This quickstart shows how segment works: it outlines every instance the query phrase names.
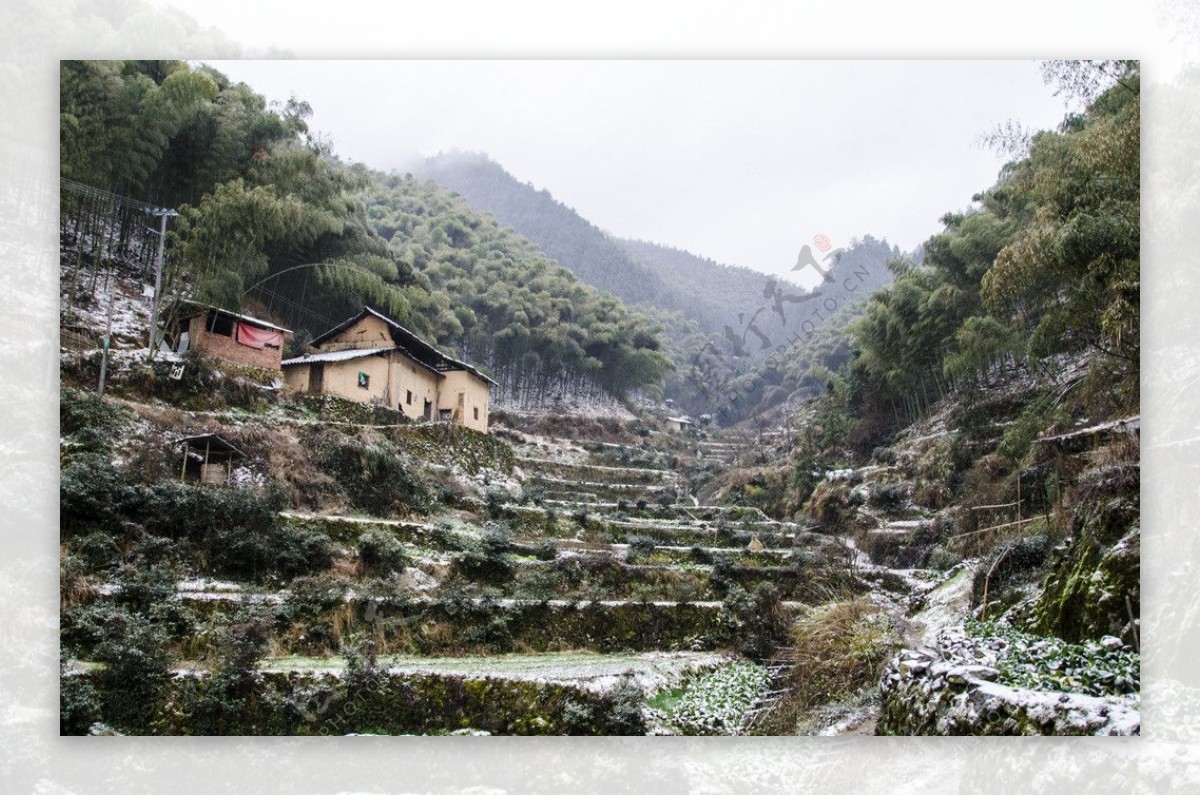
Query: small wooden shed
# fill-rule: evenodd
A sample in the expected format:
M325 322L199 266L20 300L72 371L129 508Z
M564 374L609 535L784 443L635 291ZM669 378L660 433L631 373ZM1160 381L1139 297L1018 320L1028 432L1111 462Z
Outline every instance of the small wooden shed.
M227 484L231 478L234 462L247 456L235 446L215 433L207 433L183 438L177 442L183 449L181 472L181 480L192 480L207 484Z

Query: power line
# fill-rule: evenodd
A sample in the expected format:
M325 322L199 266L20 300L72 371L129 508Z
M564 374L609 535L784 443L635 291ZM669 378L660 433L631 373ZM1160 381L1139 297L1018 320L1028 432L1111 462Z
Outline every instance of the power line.
M141 210L148 213L157 214L165 212L167 209L135 199L117 194L110 191L81 183L65 178L60 178L60 184L62 188L76 194L104 200L128 207Z

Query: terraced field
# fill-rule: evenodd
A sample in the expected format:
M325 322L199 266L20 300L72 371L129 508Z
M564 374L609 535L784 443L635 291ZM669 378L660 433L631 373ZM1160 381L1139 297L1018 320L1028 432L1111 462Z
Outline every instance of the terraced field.
M172 603L194 623L184 636L169 687L179 705L200 704L221 679L230 633L246 625L265 628L259 656L245 685L254 708L220 731L295 734L490 732L512 734L610 734L738 732L731 714L709 722L685 696L693 685L705 693L736 680L747 713L768 685L744 670L772 653L781 629L802 606L860 593L866 588L851 570L852 548L797 524L773 521L754 508L703 505L689 492L683 470L698 459L733 456L745 440L712 441L654 433L630 445L498 431L516 455L506 485L408 519L286 509L274 518L275 532L285 538L329 540L333 563L326 573L295 578L194 576L177 583ZM185 708L160 721L159 732L212 733L210 721ZM687 722L654 706L690 704ZM103 586L101 600L128 599L119 585ZM80 664L80 676L94 676L97 667ZM430 461L433 470L458 472L455 467Z

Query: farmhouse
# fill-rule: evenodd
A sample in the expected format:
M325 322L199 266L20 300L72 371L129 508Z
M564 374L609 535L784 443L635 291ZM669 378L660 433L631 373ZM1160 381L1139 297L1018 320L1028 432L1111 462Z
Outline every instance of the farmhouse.
M172 349L179 353L194 350L219 358L259 368L278 371L280 368L285 335L290 335L291 331L259 319L217 308L198 305L189 306L174 325L168 338L173 344Z
M336 395L350 400L392 407L413 419L454 423L487 433L490 391L495 382L472 366L448 356L390 318L370 308L365 309L310 341L314 352L282 361L286 387L297 392Z

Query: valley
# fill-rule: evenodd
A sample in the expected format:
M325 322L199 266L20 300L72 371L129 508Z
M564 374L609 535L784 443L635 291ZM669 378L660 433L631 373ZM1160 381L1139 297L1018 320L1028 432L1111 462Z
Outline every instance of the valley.
M1118 76L1057 130L1040 132L988 188L912 253L867 234L832 252L822 285L810 292L655 243L617 239L483 156L432 159L421 174L387 173L340 161L308 125L304 102L275 106L210 67L182 62L64 62L60 259L60 732L70 735L1137 735L1141 729L1138 65L1101 61Z

